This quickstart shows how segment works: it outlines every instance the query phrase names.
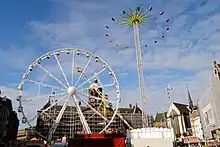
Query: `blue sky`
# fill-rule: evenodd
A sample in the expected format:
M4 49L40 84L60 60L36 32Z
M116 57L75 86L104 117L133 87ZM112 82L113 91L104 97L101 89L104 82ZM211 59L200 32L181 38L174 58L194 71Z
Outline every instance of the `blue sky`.
M169 102L167 98L166 89L168 83L173 89L173 100L181 102L187 102L186 86L189 86L193 98L195 102L199 99L203 92L210 84L210 78L212 69L212 60L218 60L220 53L219 44L220 16L220 1L216 0L172 0L168 1L164 0L159 0L155 1L151 0L146 1L128 0L119 1L113 0L89 0L43 0L33 1L25 0L21 1L3 0L0 6L0 57L1 76L0 85L3 92L14 100L17 93L16 88L21 79L22 73L28 68L29 64L39 56L55 48L68 47L75 47L85 49L95 53L99 55L108 62L116 73L120 83L122 95L122 105L126 106L130 103L139 102L136 63L132 29L126 28L111 21L111 17L119 17L122 10L139 6L148 8L153 7L152 13L155 18L140 29L142 49L143 53L145 84L145 92L148 99L148 111L152 114L158 111L166 110ZM113 44L108 43L108 39L104 37L104 33L108 33L112 36L114 43L120 43L119 48ZM170 18L170 24L163 23L166 18ZM167 34L163 29L167 27L171 28ZM108 30L104 29L107 24L111 28ZM162 34L165 34L165 39L160 39ZM164 16L158 15L162 11L164 12ZM128 45L128 49L124 49L124 45ZM158 39L158 44L153 42ZM148 47L144 47L147 43Z

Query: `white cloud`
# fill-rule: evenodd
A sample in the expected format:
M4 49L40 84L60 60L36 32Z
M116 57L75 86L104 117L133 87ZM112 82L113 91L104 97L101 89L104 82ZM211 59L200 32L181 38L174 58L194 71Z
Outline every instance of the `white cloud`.
M159 70L154 74L146 74L145 76L146 94L148 98L148 110L151 114L162 107L166 109L169 101L166 92L166 87L169 82L173 89L173 99L176 101L187 102L186 86L188 85L192 94L192 98L196 101L200 98L201 92L205 90L209 84L209 79L211 72L212 62L220 54L218 37L219 39L219 34L218 30L220 21L218 12L211 16L203 17L196 16L189 14L182 7L177 9L166 12L168 16L172 14L174 17L171 28L171 32L169 32L164 40L159 40L157 44L153 43L155 39L159 39L160 35L155 33L156 30L141 29L141 35L144 65L144 70L149 73L153 70ZM110 24L110 14L106 12L109 17L105 19L104 12L98 12L99 8L107 8L110 10L111 8L103 4L98 4L94 7L90 7L93 14L83 13L79 12L76 5L68 2L68 4L65 3L69 9L61 10L65 16L64 18L57 18L58 20L49 23L46 21L31 21L28 28L32 29L32 35L37 36L36 38L40 38L41 44L52 48L67 47L77 47L90 50L95 52L107 61L119 77L121 82L123 101L122 101L126 106L130 103L139 102L136 75L136 60L135 51L133 48L133 37L132 30L128 29L121 29L124 27ZM103 36L106 31L104 27L108 23L111 28L109 32L112 36L113 40L120 43L120 51L116 52L115 51L117 47L108 43L108 39L104 38ZM22 54L22 59L19 60L21 67L27 63L30 57ZM12 65L10 64L16 65L12 59L8 60L4 58L5 64ZM3 55L12 55L14 51L9 51ZM28 50L24 53L28 55L35 53ZM124 44L128 44L129 48L124 50ZM168 69L176 71L169 73ZM199 14L201 14L198 7L196 6ZM145 44L149 44L147 48L144 47ZM216 57L212 55L216 51ZM196 22L191 20L196 18ZM127 90L128 87L133 90ZM114 15L117 14L115 9ZM94 6L93 2L90 6ZM96 15L99 19L95 19ZM0 60L1 64L4 60ZM185 72L190 74L180 73Z
M36 53L32 47L21 48L21 49L15 46L16 45L12 45L8 48L0 49L0 65L3 66L10 67L14 69L22 69L27 68L29 64L34 61L34 58L36 58Z

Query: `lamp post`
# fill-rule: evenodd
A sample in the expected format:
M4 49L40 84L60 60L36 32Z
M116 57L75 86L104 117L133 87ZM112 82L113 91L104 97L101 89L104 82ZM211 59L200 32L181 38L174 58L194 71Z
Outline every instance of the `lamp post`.
M176 146L176 137L175 124L174 116L172 108L171 109L171 127L173 127L174 137L174 142ZM172 88L170 88L169 83L167 89L168 99L170 100L171 108L172 106L172 96L171 98L172 92Z

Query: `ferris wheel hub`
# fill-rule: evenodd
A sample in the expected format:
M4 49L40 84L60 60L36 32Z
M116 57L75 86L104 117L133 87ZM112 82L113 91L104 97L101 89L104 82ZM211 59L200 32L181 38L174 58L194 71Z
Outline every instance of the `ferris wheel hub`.
M70 95L74 95L76 92L76 88L72 86L68 88L68 92Z

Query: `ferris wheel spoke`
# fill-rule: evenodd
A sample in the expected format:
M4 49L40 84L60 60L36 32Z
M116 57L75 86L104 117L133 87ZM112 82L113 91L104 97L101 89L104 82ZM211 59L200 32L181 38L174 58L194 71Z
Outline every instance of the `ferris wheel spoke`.
M106 99L104 98L105 99L98 97L93 96L83 93L85 92L78 92L79 91L78 89L77 93L78 94L82 95L86 97L91 98L98 100L102 100L102 101ZM110 108L113 102L114 103L119 102L119 100L110 100L112 101L107 100L106 102L108 106L109 104ZM103 96L101 92L97 89L96 88L96 92L102 97Z
M35 115L34 117L27 121L30 123L31 123L36 119L38 118L38 115Z
M67 91L65 89L54 86L40 82L32 80L26 79L25 80L25 81L36 84L37 85L39 85L43 87L52 88L58 90Z
M45 109L44 109L40 112L45 112L52 108L54 106L59 102L68 96L67 95L66 93L65 95L58 100L54 102L52 102L50 106Z
M100 71L99 72L94 74L93 76L89 78L84 82L77 87L78 88L82 87L84 85L89 82L94 78L101 74L102 73L106 70L106 67L104 68Z
M42 116L45 115L49 117L50 119L54 121L54 120L48 113L44 112L42 113L40 113L36 115L27 121L29 122L27 123L32 123L34 120L38 118L38 116Z
M112 83L110 84L106 84L100 87L102 87L104 89L106 87L111 87L115 85L116 84ZM79 90L85 91L90 89L90 87L82 89ZM100 83L100 79L99 81L100 85L103 85Z
M56 130L59 123L63 115L65 110L66 110L67 104L71 96L72 95L68 95L68 97L65 102L60 111L57 117L56 118L56 119L49 132L49 137L47 138L51 139L52 137L52 135L55 131Z
M102 100L102 98L93 96L91 96L83 92L78 90L77 93L77 94L90 98L88 97L98 100Z
M84 129L87 133L91 134L91 131L89 126L85 118L79 105L77 102L75 95L71 96L73 97L74 102L76 106L76 109L78 113L80 120Z
M58 100L54 102L51 103L50 106L49 106L45 109L39 111L39 115L41 115L46 114L46 110L47 111L56 105L57 103L67 97L65 96L67 95L64 96ZM35 120L38 115L37 115L33 117L28 121L32 121ZM49 114L48 113L48 115L49 115Z
M73 49L72 52L72 81L71 85L73 85L74 75L74 71L75 63L74 65L75 61L74 63L75 59L75 53Z
M109 122L109 120L105 117L98 111L94 108L88 103L83 99L77 95L78 98L86 105L93 111L102 118L106 121Z
M90 62L93 56L94 55L91 55L88 61L82 71L79 77L76 82L74 87L76 87L79 81L84 73Z
M70 87L70 85L64 72L59 60L56 54L54 54L54 56L61 71L66 82L69 87Z
M111 87L116 85L113 83L109 84L106 84L101 87Z
M67 93L66 92L64 93L58 93L55 95L49 94L43 95L39 95L35 97L36 99L44 97L50 97L48 98L59 96L63 96ZM21 102L23 102L23 103L32 101L34 99L33 95L32 97L26 98L22 98Z
M54 75L41 65L40 64L36 64L37 66L43 70L52 78L57 82L63 87L67 89L69 88L64 84L64 83L54 76Z

